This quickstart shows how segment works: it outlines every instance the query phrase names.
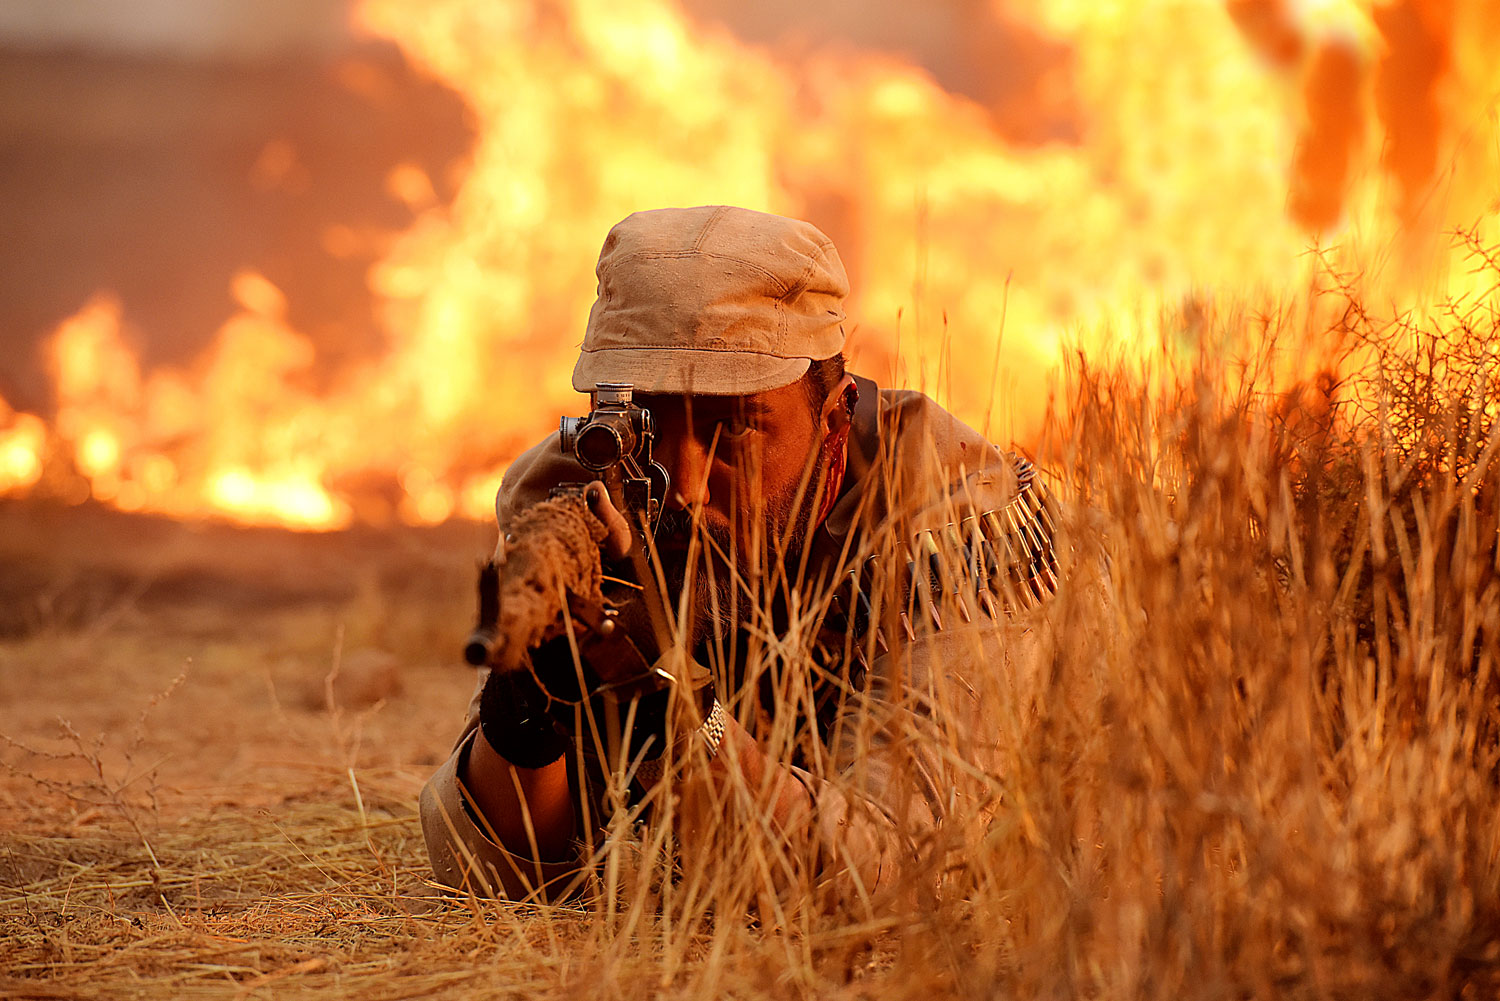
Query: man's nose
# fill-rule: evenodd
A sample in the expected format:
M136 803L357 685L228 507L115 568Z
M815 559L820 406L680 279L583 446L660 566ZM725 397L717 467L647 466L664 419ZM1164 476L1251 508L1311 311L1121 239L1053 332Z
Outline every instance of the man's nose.
M694 435L677 435L663 440L654 451L654 459L665 468L671 479L666 504L671 510L707 505L709 498L709 457L707 449Z

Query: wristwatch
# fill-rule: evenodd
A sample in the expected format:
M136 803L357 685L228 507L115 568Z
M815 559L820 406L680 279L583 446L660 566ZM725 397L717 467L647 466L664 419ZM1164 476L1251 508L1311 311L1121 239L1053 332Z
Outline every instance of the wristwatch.
M727 714L719 701L715 698L704 722L695 732L698 737L702 739L707 759L711 760L715 757L723 738L727 721ZM644 789L649 789L661 781L665 771L665 754L655 758L643 759L638 765L635 771L635 781Z

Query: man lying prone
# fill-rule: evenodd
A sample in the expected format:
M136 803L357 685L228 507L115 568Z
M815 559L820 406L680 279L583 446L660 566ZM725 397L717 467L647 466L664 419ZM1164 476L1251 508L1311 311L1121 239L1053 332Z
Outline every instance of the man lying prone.
M573 388L591 394L592 411L526 452L508 469L497 498L501 573L519 573L516 553L543 518L581 518L602 558L602 574L586 566L557 602L558 618L519 648L492 634L479 640L480 682L453 754L422 790L421 814L434 872L444 884L482 894L557 897L584 886L598 838L622 783L634 803L670 792L707 804L732 783L758 792L771 829L806 848L808 865L871 890L892 879L913 856L912 831L934 827L952 808L933 763L893 734L931 722L938 679L969 690L963 670L1001 670L999 652L976 658L969 630L1035 608L1056 586L1051 510L1028 462L998 449L919 392L885 390L844 370L846 274L832 242L809 223L723 206L640 212L613 227L597 262L598 290L573 376ZM976 747L984 745L983 706L971 706ZM962 637L970 654L952 656Z

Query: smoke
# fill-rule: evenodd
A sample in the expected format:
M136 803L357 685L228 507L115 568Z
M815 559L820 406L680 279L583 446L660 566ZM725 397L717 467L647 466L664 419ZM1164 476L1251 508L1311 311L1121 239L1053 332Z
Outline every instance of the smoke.
M334 51L348 46L350 39L346 0L131 0L127 3L116 0L6 0L0 7L0 46L35 49L62 49L199 59L256 59L298 53Z
M1375 19L1387 48L1375 86L1376 105L1388 138L1382 162L1402 186L1404 215L1411 216L1418 208L1418 202L1437 168L1443 115L1438 99L1438 87L1448 71L1455 13L1451 3L1410 1L1375 11Z
M920 67L948 92L966 97L987 109L996 130L1012 142L1028 144L1077 140L1079 123L1067 83L1071 70L1068 46L1013 18L988 0L933 0L918 4L887 0L765 0L751 4L728 0L682 0L683 9L700 21L720 24L745 42L771 47L788 56L807 49L836 48L885 54Z
M1302 223L1315 232L1335 228L1343 217L1351 167L1373 134L1383 136L1380 164L1400 190L1400 215L1409 222L1418 212L1440 166L1440 151L1447 122L1439 91L1453 69L1453 50L1462 0L1400 0L1371 8L1369 27L1378 37L1378 45L1360 45L1361 40L1333 31L1314 31L1297 20L1297 9L1291 0L1229 0L1228 10L1248 42L1274 66L1301 76L1306 119L1293 172L1291 209Z

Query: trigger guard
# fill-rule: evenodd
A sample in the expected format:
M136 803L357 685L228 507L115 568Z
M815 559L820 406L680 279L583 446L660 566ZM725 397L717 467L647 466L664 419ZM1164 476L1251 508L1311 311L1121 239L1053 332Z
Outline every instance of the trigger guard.
M646 470L651 498L654 502L649 521L651 530L654 536L661 512L664 508L667 496L671 486L671 477L666 468L657 462L653 461L648 466Z
M663 679L654 669L654 659L648 658L619 623L620 608L609 601L597 602L569 593L567 610L583 671L583 697L607 695L625 699L662 690L670 683L671 678ZM625 676L613 681L605 680L589 662L596 658L618 666L611 673ZM571 693L566 697L556 692L537 674L538 684L556 701L573 704L579 701ZM567 623L559 616L555 635L544 641L544 646L567 636Z

